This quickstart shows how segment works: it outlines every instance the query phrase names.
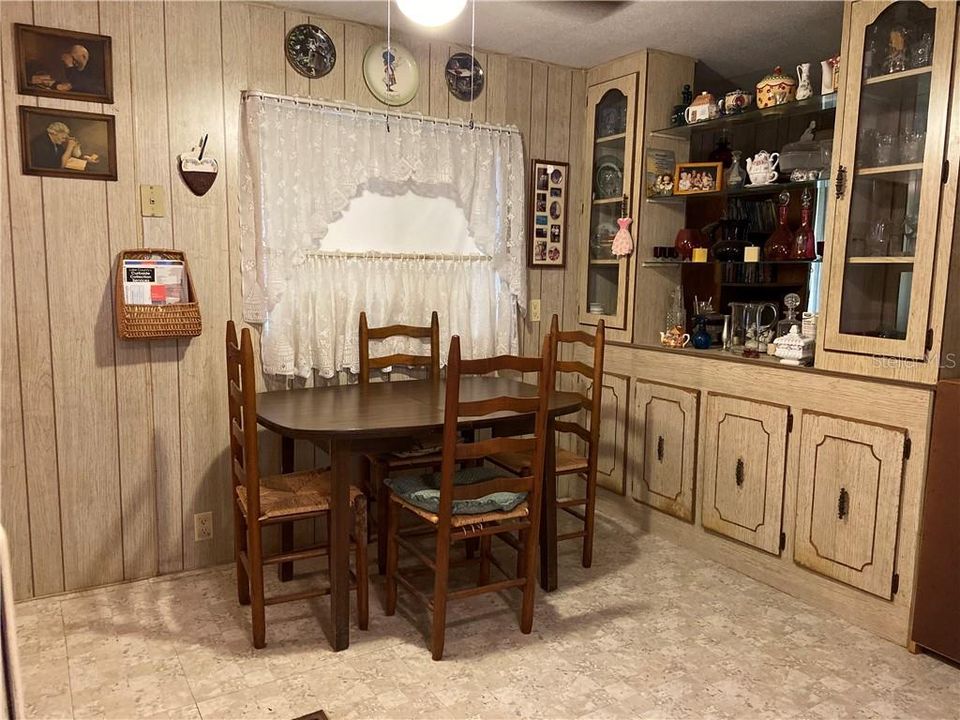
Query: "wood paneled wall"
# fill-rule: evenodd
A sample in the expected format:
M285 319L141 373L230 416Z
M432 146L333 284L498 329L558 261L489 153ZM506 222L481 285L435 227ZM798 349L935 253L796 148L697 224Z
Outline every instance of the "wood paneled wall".
M360 69L363 52L385 33L377 28L312 16L335 40L339 58L333 72L320 80L307 80L288 68L282 52L286 29L309 18L273 7L227 2L36 2L4 2L0 45L3 91L0 138L4 169L2 224L2 521L10 537L17 598L39 596L224 562L232 558L227 465L228 439L222 341L225 320L240 317L237 156L237 133L240 92L247 88L380 106L365 87ZM523 133L527 156L571 162L572 198L578 199L586 78L580 70L481 52L488 85L473 109L478 121L517 124ZM173 247L187 251L202 310L205 333L191 341L121 342L114 335L111 278L117 251L136 246ZM13 26L15 21L111 35L116 103L109 105L40 99L15 93ZM21 175L17 105L37 105L115 114L120 181L108 182L29 177ZM523 322L524 347L535 351L554 311L570 326L576 323L577 252L570 246L567 271L539 270L530 272L530 298L542 298L542 323ZM453 46L406 38L421 67L421 91L405 110L445 117L468 117L470 109L447 93L442 70ZM220 160L221 174L209 194L196 199L179 180L174 159L208 131L208 154ZM138 185L162 185L168 205L165 218L139 218ZM193 541L193 514L205 511L214 512L214 540ZM578 238L580 215L574 211L568 234Z

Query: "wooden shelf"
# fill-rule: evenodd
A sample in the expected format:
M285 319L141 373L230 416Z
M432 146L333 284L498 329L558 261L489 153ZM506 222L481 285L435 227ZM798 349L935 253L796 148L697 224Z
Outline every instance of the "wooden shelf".
M856 168L855 173L858 176L882 175L887 174L894 174L906 172L918 171L923 169L923 162L915 163L894 165L884 166Z
M603 144L612 143L626 138L626 133L621 133L617 134L600 137L595 139L595 144L599 145Z
M593 259L589 261L589 265L602 266L614 266L618 265L621 261L620 259L612 258L610 259Z
M617 204L622 203L622 196L618 196L618 197L598 199L593 200L592 203L594 205L607 205L617 203Z
M738 265L806 265L823 262L820 258L811 260L762 260L757 262L709 260L705 262L695 262L687 260L673 259L649 259L641 261L642 267L673 266L681 265L686 266Z
M847 258L846 263L851 264L876 265L879 264L914 264L915 258L911 256L853 256Z
M932 73L932 66L929 66L876 76L864 80L863 85L873 85L881 83L897 81L903 79Z
M827 95L819 95L799 101L795 101L767 108L750 110L736 114L726 115L716 119L693 124L659 129L648 133L652 137L689 139L693 132L709 131L740 124L754 123L772 119L778 119L836 109L837 93Z

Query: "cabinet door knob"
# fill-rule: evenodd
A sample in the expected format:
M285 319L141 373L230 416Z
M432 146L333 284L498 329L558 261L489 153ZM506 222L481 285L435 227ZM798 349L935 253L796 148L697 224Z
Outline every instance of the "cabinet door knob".
M662 435L658 436L657 447L657 457L659 462L663 463L664 451L664 439Z
M843 197L845 193L845 186L847 170L844 165L839 165L835 185L835 196L837 200Z
M739 488L744 484L745 468L744 462L742 458L738 458L736 468L736 483Z
M849 509L849 495L845 488L846 487L841 487L838 498L838 519L843 519L848 515Z

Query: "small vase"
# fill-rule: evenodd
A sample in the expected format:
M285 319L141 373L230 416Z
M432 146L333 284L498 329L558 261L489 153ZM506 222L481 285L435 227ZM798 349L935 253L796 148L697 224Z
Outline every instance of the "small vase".
M712 341L711 337L706 328L706 316L698 315L696 319L697 325L696 329L691 336L692 345L697 349L709 349L711 345Z
M737 188L742 187L745 181L745 176L740 164L742 152L734 150L730 152L732 157L730 168L725 172L725 185L729 188Z
M813 94L812 87L810 81L810 63L803 63L796 67L798 78L798 85L796 95L796 100L803 100L809 97Z

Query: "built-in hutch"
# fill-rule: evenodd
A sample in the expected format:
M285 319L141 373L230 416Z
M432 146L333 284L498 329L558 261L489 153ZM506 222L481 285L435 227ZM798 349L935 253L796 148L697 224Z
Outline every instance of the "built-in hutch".
M638 514L646 527L787 592L824 607L897 643L908 645L931 413L937 380L960 375L960 243L955 222L960 161L960 64L956 3L903 0L899 2L851 2L845 8L837 95L813 97L781 108L778 130L764 130L764 142L791 142L813 120L833 134L831 166L823 179L787 189L798 196L808 186L819 209L818 258L765 275L768 280L717 291L721 301L798 291L808 309L819 314L814 367L789 367L768 356L752 359L720 350L670 349L658 345L671 290L680 283L719 288L726 276L721 263L691 264L653 258L652 247L671 245L677 230L706 213L702 203L728 204L738 193L712 199L644 198L644 155L647 147L673 150L678 160L700 159L722 126L740 133L752 122L770 122L770 110L683 128L671 128L670 116L683 84L693 84L693 60L650 50L588 71L584 212L591 235L580 239L580 324L587 327L602 318L610 329L605 368L602 484L628 497L627 512ZM930 34L929 62L890 68L877 49L895 29L918 37ZM623 194L628 197L636 244L634 255L613 260L602 229L614 227ZM876 135L909 137L912 145L893 154L876 153ZM623 167L622 185L616 187L599 169L615 156Z

